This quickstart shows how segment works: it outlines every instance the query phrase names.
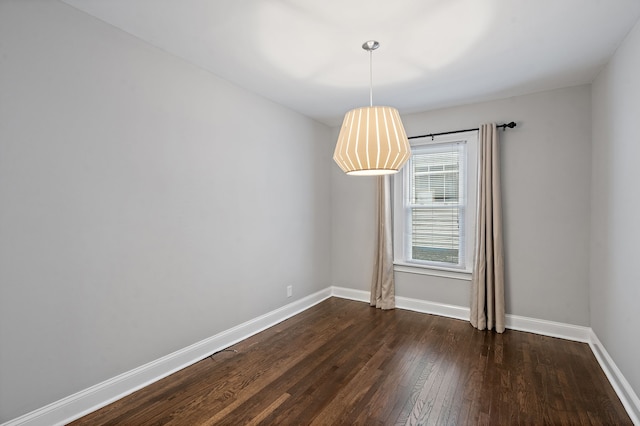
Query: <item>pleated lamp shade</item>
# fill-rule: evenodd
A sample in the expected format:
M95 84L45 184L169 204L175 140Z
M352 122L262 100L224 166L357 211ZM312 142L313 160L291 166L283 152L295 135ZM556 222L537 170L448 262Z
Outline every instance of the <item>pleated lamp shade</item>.
M340 168L346 173L352 175L384 175L398 172L410 157L410 146L397 109L385 106L372 106L353 109L346 114L340 131L333 158Z

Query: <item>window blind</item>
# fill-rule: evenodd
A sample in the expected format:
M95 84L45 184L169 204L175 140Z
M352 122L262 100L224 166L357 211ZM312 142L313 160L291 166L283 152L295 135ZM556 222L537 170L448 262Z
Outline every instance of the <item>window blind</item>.
M452 266L464 265L464 230L466 202L465 173L465 142L455 142L414 146L411 159L408 190L406 202L410 231L408 252L413 260L448 264Z

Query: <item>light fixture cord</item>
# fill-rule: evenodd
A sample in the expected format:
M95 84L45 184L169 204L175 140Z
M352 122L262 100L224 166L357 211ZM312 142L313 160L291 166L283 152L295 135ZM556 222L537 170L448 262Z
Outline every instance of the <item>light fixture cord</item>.
M373 105L372 99L373 99L372 79L372 57L373 51L371 50L369 50L370 58L370 107L374 106Z

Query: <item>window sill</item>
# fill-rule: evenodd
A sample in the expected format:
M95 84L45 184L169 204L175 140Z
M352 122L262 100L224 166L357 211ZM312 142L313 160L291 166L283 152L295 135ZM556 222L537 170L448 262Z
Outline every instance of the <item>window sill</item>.
M423 275L435 276L448 278L469 281L472 279L472 271L467 271L430 266L410 263L394 262L394 271L399 272Z

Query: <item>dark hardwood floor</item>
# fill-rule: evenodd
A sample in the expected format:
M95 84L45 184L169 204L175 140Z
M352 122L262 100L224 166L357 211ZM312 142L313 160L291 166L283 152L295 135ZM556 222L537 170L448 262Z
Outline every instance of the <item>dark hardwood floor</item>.
M339 424L386 425L397 424L470 425L548 424L553 425L624 425L632 423L587 344L508 330L503 335L475 330L467 322L402 310L384 311L374 309L363 303L331 298L296 316L233 346L237 353L228 351L218 353L85 417L71 425L242 425L265 424L326 425Z

